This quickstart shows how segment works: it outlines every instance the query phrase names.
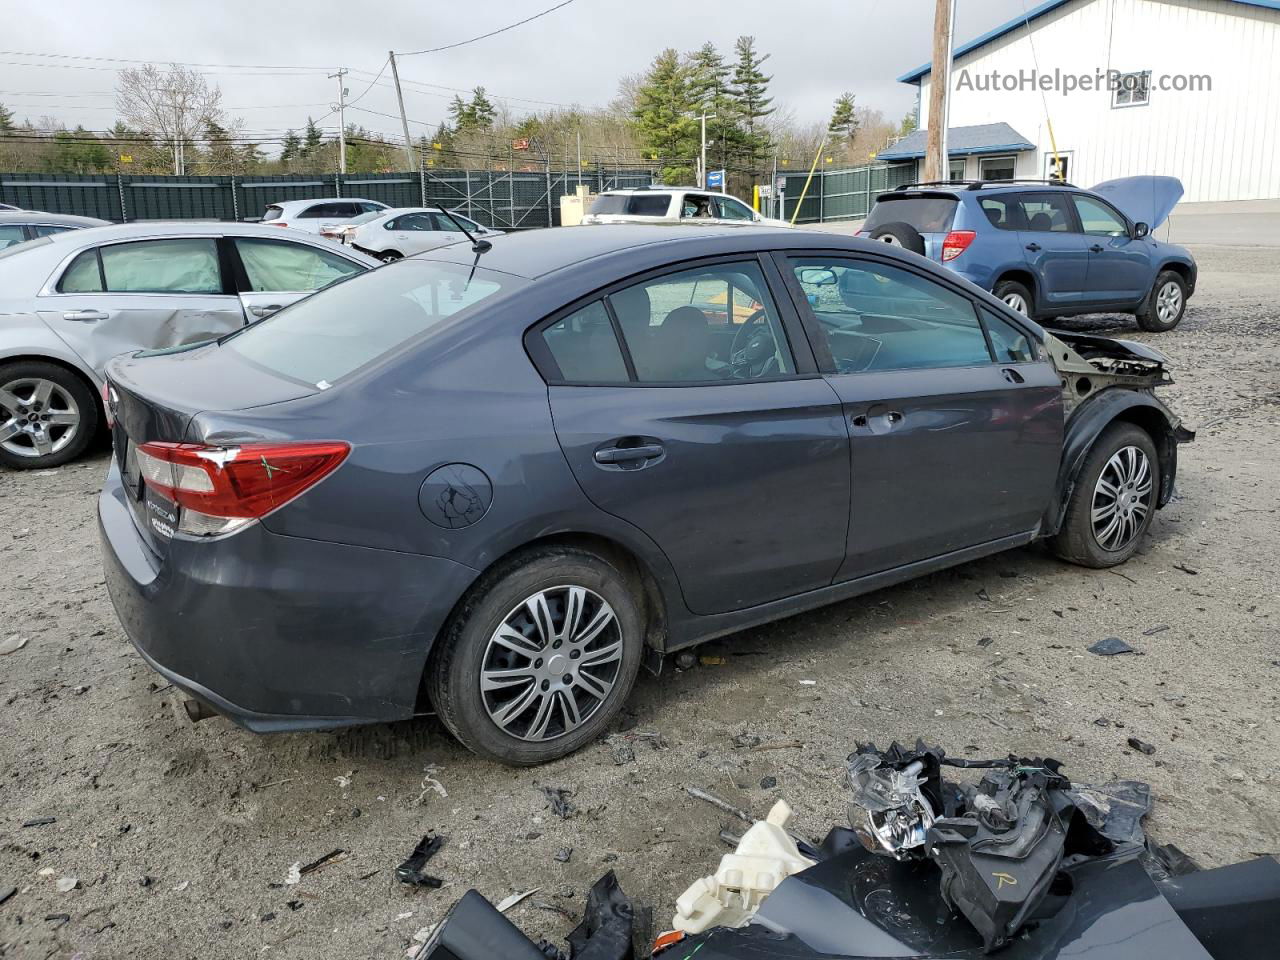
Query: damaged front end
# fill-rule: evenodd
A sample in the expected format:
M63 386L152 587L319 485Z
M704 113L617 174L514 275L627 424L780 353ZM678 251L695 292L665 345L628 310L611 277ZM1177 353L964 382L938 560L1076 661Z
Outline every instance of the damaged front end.
M1138 342L1059 331L1045 334L1044 345L1054 366L1062 377L1064 412L1068 417L1082 402L1108 387L1120 387L1148 391L1174 382L1167 368L1169 358L1154 348Z

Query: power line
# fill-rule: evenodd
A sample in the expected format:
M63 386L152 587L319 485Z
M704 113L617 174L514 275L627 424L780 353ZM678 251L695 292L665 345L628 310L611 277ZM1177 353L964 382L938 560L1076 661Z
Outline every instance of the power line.
M401 54L401 56L411 56L434 53L459 47L485 39L510 30L545 16L574 2L574 0L561 0L563 1L545 10L519 21L469 39L433 48L410 52Z
M171 60L164 58L157 60L147 60L81 55L15 51L0 51L0 56L19 56L46 59L59 59L92 62L142 64L164 63L192 67L215 67L227 69L273 69L321 71L331 69L326 67L271 64L246 64L200 63Z

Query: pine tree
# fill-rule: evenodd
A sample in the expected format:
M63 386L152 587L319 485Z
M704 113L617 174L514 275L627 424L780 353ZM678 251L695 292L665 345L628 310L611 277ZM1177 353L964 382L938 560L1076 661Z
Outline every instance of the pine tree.
M0 135L5 135L13 133L16 128L13 119L12 111L8 109L2 104L0 104Z
M474 119L474 115L468 102L462 100L460 96L455 94L449 109L450 116L455 130L464 130L471 126Z
M904 137L915 131L918 127L918 121L915 112L910 112L903 117L898 132L898 137Z
M843 145L847 146L856 135L859 128L859 122L856 114L855 97L851 92L845 92L838 97L834 103L832 116L828 128L829 138L835 146Z
M473 91L472 99L469 105L469 111L472 122L476 128L486 130L492 129L497 113L496 108L492 102L487 98L484 87L478 85Z
M732 77L732 95L739 115L743 133L742 158L753 171L772 146L770 134L763 121L773 111L772 98L768 96L768 86L773 78L764 74L761 68L770 55L760 55L756 49L754 36L740 36L734 45L737 58Z
M290 128L286 133L283 143L280 159L282 163L286 164L299 158L302 152L302 141L294 131Z
M666 183L689 182L694 174L691 160L699 150L699 132L692 114L696 104L690 81L690 72L675 49L667 48L655 58L637 90L633 113L645 152L663 162L662 176Z
M712 43L708 42L688 57L691 95L699 114L704 112L715 117L708 119L708 152L709 162L722 169L727 167L731 153L742 146L743 137L738 126L738 114L731 93L729 81L731 71L721 55Z
M314 156L322 144L322 135L320 130L310 116L307 120L301 152L301 157L310 158Z
M211 174L218 175L231 174L237 172L238 151L232 141L231 133L215 121L210 120L205 124L204 136L207 146L205 159Z

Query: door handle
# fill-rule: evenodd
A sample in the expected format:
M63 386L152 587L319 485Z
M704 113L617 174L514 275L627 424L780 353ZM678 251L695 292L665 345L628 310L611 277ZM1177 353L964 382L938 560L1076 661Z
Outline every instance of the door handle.
M249 312L255 316L262 318L282 309L283 304L271 304L266 306L258 305L250 305Z
M64 312L63 316L65 320L81 322L93 322L108 319L108 313L96 310L81 310Z
M1007 381L1014 384L1021 384L1025 383L1025 379L1016 369L1008 368L1004 368L1001 372Z
M901 423L905 418L902 412L895 410L888 411L871 414L859 414L851 417L850 422L852 426L860 428L869 428L874 432L879 432L884 429L891 429Z
M665 451L663 446L655 443L632 446L609 446L598 449L594 452L594 459L598 464L607 465L642 465L647 462L656 460L662 457Z
M1103 252L1104 248L1101 244L1094 244L1089 247L1090 251L1094 253L1099 253Z
M1037 252L1042 248L1039 244L1034 241L1026 245L1026 250L1033 252Z

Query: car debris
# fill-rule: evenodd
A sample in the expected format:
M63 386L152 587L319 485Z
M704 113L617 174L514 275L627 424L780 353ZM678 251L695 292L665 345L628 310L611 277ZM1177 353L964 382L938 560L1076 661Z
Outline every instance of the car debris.
M1149 785L1132 779L1093 785L1071 782L1058 760L1010 755L988 760L959 758L917 740L915 746L859 744L846 763L850 826L836 825L816 849L795 843L785 828L792 810L781 800L743 835L715 874L697 881L678 901L672 929L655 938L652 957L670 960L756 960L763 957L808 960L903 957L975 960L999 950L1011 960L1060 960L1087 955L1092 960L1125 960L1150 954L1164 960L1261 960L1272 957L1280 928L1280 862L1269 856L1205 871L1175 846L1154 844L1141 825L1153 806ZM631 960L620 931L631 915L611 872L595 888L578 932L609 929L619 934L570 941L568 957L547 944L534 945L474 890L459 900L416 958L423 960L478 960L501 956L510 960ZM949 769L982 771L977 782L959 782L942 777ZM689 792L736 816L732 805L690 788Z
M572 789L543 786L542 791L546 799L548 807L554 815L562 819L568 819L576 813L577 807L569 799L573 794Z
M1133 647L1118 637L1108 637L1094 643L1087 648L1088 652L1102 656L1112 656L1131 653L1135 652Z
M434 889L442 886L443 880L424 872L424 867L446 842L446 837L427 833L418 843L409 857L395 869L395 875L400 882L409 885L422 886Z
M27 828L43 826L55 823L57 818L52 816L44 816L26 820L22 824L22 828Z
M23 648L27 643L29 638L21 637L17 634L13 634L0 643L0 655L5 655L14 653Z

